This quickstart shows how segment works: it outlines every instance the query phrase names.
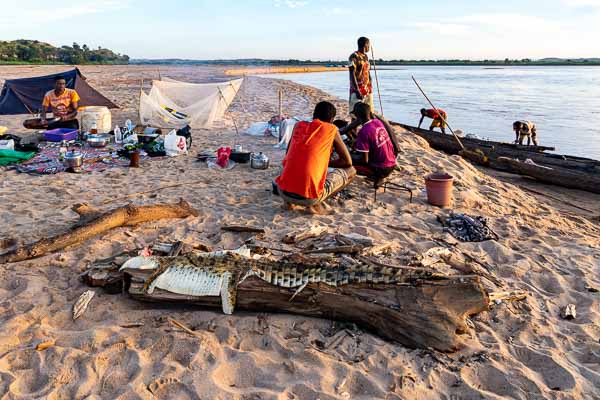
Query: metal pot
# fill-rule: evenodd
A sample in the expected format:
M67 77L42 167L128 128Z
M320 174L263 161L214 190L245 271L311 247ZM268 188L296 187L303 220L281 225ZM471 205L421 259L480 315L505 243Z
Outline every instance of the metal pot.
M75 151L74 149L72 150L67 152L64 157L67 168L76 169L76 168L80 168L83 164L83 154L79 151Z
M106 134L89 134L87 138L87 143L92 147L105 147L110 141L110 136Z
M251 168L256 169L268 169L269 167L269 158L261 152L257 154L252 153L250 160L250 164Z

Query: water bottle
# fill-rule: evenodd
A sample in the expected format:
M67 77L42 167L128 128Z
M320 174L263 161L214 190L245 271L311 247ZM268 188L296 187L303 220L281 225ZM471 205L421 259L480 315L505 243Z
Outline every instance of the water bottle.
M123 136L121 130L118 125L116 125L114 130L115 142L118 143L122 143L123 141Z

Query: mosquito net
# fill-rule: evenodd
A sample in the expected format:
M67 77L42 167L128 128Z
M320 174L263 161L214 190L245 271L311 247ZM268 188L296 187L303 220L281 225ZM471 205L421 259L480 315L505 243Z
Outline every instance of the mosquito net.
M188 124L194 129L211 127L212 123L223 116L226 110L236 95L244 79L239 79L226 82L199 84L181 82L167 78L153 82L149 95L141 91L139 112L141 124L167 128L180 128Z

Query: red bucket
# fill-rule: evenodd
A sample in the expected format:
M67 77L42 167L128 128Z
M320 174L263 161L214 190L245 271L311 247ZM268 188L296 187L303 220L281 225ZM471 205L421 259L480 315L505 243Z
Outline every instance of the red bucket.
M433 205L443 207L451 205L452 201L452 191L454 178L450 175L446 173L436 173L426 176L425 179L428 202Z

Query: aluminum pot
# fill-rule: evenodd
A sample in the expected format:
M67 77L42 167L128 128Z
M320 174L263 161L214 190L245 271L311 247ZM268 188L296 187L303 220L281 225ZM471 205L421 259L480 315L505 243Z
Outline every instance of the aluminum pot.
M70 150L72 151L67 151L67 152L64 157L65 163L67 167L72 169L79 168L83 165L83 155L80 151Z
M87 143L92 147L105 147L110 141L110 136L106 134L91 134L87 136Z
M250 158L250 164L251 168L256 169L268 169L269 167L269 158L261 152L257 154L253 153Z

